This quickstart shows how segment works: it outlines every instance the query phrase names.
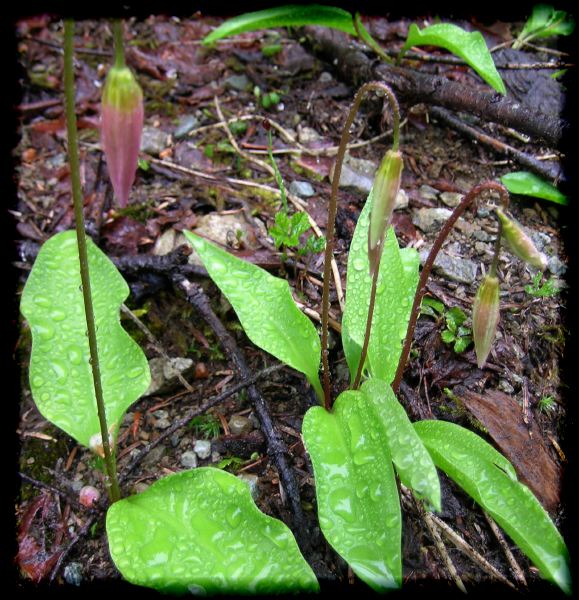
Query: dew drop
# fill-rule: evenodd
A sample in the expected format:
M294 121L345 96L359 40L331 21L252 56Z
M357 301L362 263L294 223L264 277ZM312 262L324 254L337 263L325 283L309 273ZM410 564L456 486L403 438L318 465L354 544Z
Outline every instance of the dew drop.
M228 523L232 528L236 528L240 525L242 518L242 511L238 506L234 506L227 509L226 514L226 519Z
M329 504L332 511L337 515L349 522L353 522L354 518L351 495L349 490L346 488L339 488L332 491L329 496Z
M127 372L127 376L130 378L135 378L141 375L143 371L144 370L140 367L134 367Z
M70 362L75 365L80 365L82 361L82 352L80 348L76 346L70 346L68 349L67 355Z
M357 271L362 271L365 267L365 262L362 258L358 257L356 257L353 261L352 266L353 264L353 268Z
M42 387L40 386L44 385L45 381L42 377L37 375L33 377L31 383L32 381L33 386L38 387Z
M50 398L50 394L47 392L43 392L40 396L40 400L43 402L48 402Z
M37 321L34 325L33 328L34 333L38 335L40 339L47 341L53 338L55 333L53 326L50 324L42 322L42 323Z
M63 364L58 361L51 361L50 365L57 379L63 381L67 379L68 373L66 368Z
M35 295L33 299L34 299L34 303L41 307L49 307L51 304L50 300L44 296L40 295Z
M50 315L53 320L59 322L59 321L63 321L66 317L66 313L64 311L57 309L55 309Z

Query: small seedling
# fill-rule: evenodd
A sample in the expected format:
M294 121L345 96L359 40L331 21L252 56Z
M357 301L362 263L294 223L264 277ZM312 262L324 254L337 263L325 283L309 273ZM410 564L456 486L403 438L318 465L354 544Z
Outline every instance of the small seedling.
M536 297L551 297L556 295L560 292L562 288L558 282L552 278L547 280L542 283L543 275L540 271L533 276L531 284L525 285L524 290L530 295Z
M201 415L193 418L189 423L188 427L194 430L195 437L201 437L206 440L214 439L219 436L221 426L220 421L211 415Z
M438 320L443 318L447 327L441 333L442 340L447 344L454 344L454 351L459 354L465 351L472 342L472 329L463 325L467 319L467 315L458 307L453 307L446 311L443 303L432 298L426 297L422 299L421 310L421 314L427 315L433 317Z
M548 395L541 397L536 407L542 412L546 414L554 410L556 406L556 402L553 396Z

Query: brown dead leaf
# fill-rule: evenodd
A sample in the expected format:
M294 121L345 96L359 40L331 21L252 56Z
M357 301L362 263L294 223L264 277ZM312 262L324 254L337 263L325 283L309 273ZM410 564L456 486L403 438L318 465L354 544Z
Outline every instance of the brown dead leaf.
M459 397L466 407L484 426L501 451L513 464L522 482L529 487L548 511L554 511L559 503L562 470L549 453L541 431L534 421L529 427L524 423L521 408L513 397L496 390L487 390L484 395L473 392L462 386L458 386L452 391Z

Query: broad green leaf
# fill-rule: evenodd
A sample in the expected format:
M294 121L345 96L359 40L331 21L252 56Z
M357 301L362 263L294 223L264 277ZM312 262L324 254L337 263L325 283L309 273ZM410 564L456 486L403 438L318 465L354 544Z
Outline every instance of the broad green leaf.
M542 576L555 583L566 593L570 594L570 578L567 547L549 516L528 488L517 480L516 473L510 462L476 434L455 424L441 421L422 421L414 424L415 429L431 454L435 464L457 483L479 504L484 508L540 570Z
M320 361L320 341L314 325L297 307L292 297L287 281L273 276L257 266L237 258L191 232L185 231L185 236L197 252L209 274L233 307L249 339L258 346L293 368L303 373L314 388L319 398L323 399L323 393L318 376Z
M535 38L545 38L557 35L569 35L573 32L575 25L574 18L561 10L555 10L551 5L538 4L533 7L533 11L513 45L513 48L518 49L525 43Z
M139 494L118 501L108 509L106 524L110 552L116 567L129 582L173 594L192 593L196 595L217 594L266 594L317 591L319 586L314 574L302 556L291 532L283 523L262 513L253 502L248 485L230 473L216 469L204 467L164 477Z
M32 352L30 360L30 384L33 397L42 415L87 447L91 436L100 433L92 374L79 266L76 231L66 231L53 236L41 248L22 294L21 311L29 323L32 334ZM102 384L108 427L117 428L127 408L145 392L150 382L150 374L145 354L120 325L119 308L130 292L127 284L111 261L88 237L87 246Z
M415 23L410 25L407 39L401 51L401 56L410 48L414 46L430 45L444 48L461 58L480 75L482 79L501 94L506 95L506 88L496 68L483 36L479 31L468 32L456 25L445 23L441 23L426 27L421 31Z
M401 586L401 516L399 498L388 446L382 426L363 393L358 391L346 391L339 396L331 413L320 407L313 407L306 414L302 428L303 439L313 465L316 487L319 523L326 539L350 566L358 576L375 590L382 591Z
M385 238L377 285L377 293L366 367L374 377L391 382L395 374L401 352L418 278L418 253L412 248L400 250L392 227L390 227ZM373 195L372 190L358 220L350 248L348 263L346 297L346 305L342 323L343 329L342 338L344 350L352 378L354 378L358 365L365 332L371 285L367 248L369 217Z
M382 435L387 439L392 459L402 483L414 491L417 497L426 500L436 512L441 510L441 496L439 480L435 466L427 450L414 429L405 410L397 399L390 385L375 378L371 378L362 385L361 390L366 396L370 409L375 415L376 420L382 424Z
M340 8L312 4L310 5L287 5L243 14L228 20L204 38L203 43L207 45L223 38L250 31L279 27L313 25L320 25L341 30L352 35L356 35L351 14Z
M511 193L535 197L551 201L559 204L568 205L568 198L564 195L555 187L547 181L530 172L521 171L509 173L501 177L500 180Z

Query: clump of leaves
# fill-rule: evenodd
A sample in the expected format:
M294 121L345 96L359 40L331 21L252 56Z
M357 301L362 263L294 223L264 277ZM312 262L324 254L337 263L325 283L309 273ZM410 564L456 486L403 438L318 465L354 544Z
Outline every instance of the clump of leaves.
M532 13L519 34L513 45L513 49L519 49L532 40L540 38L541 39L561 35L568 36L574 31L575 23L573 16L562 10L555 10L553 6L544 4L539 4L534 6Z
M533 276L531 284L525 285L525 291L530 295L536 297L551 297L557 295L562 289L558 282L554 279L549 279L542 283L542 272L538 272Z
M442 302L429 297L425 297L422 302L421 313L433 317L437 319L444 318L446 327L441 333L442 340L447 344L453 344L454 351L459 354L465 351L473 341L471 328L464 326L467 316L459 307L453 307L447 310Z
M191 419L188 425L189 428L193 429L195 436L200 437L207 440L217 438L220 432L220 421L212 415L201 415Z

